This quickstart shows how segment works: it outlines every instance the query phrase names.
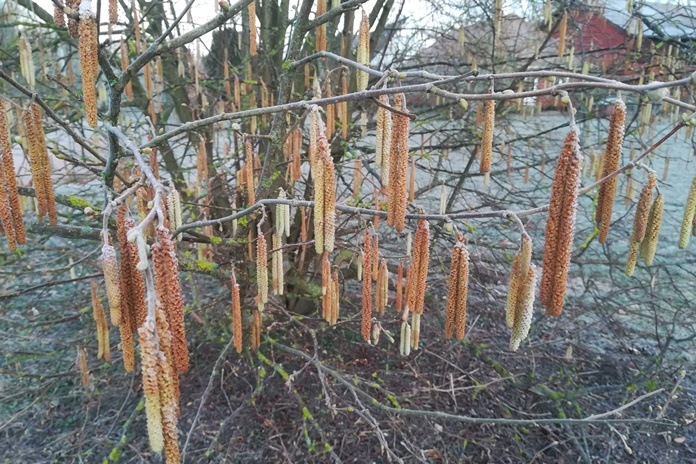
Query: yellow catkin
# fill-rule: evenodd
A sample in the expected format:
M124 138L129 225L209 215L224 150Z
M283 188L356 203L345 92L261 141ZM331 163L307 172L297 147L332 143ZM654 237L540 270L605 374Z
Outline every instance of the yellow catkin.
M644 261L647 266L651 266L655 256L663 214L664 204L664 199L662 194L658 193L651 207L648 218L647 229L645 237L641 244L640 256Z
M372 259L377 259L372 256L373 253L370 232L366 229L364 236L364 242L362 254L363 278L362 301L362 335L365 341L369 342L370 338L370 334L372 311L372 282L370 270L372 266Z
M515 313L517 306L517 300L520 284L520 269L519 271L520 263L519 264L520 259L519 254L515 256L512 265L511 274L506 303L506 324L508 328L512 328L515 320Z
M234 343L237 353L242 353L242 321L241 310L240 289L239 285L236 281L236 277L233 270L231 278L232 286L232 311L233 331Z
M411 329L412 327L411 338L411 348L415 350L419 350L420 328L421 314L413 312L412 314Z
M268 301L268 281L267 258L267 243L260 226L256 228L258 231L257 244L257 276L258 300L258 307L259 311L263 311L265 303Z
M392 115L390 111L380 106L378 109L377 120L376 143L376 165L380 168L383 187L387 188L389 183L390 169L390 158L392 130ZM389 97L386 95L382 95L378 98L383 105L389 105Z
M331 309L330 291L331 281L331 267L328 253L324 252L322 256L322 317L329 322Z
M249 50L250 56L257 56L257 38L256 15L256 9L255 0L253 0L248 4L249 24Z
M181 201L179 193L173 185L171 187L167 195L167 212L170 223L169 225L170 229L174 231L181 227L183 223L182 214ZM182 238L182 234L178 234L176 239L180 242Z
M162 452L164 447L164 440L162 423L160 393L158 378L158 371L157 358L159 354L157 348L157 336L155 332L155 325L153 321L148 318L138 330L139 337L143 380L142 378L143 391L145 398L145 406L147 422L147 427L150 446L153 451L157 453Z
M326 51L327 41L326 22L316 28L316 51ZM326 0L317 0L316 6L315 17L318 17L326 13Z
M332 325L335 325L338 320L340 308L339 297L339 288L338 271L334 269L331 285L331 294L332 304L330 321L328 322Z
M254 157L251 139L247 139L245 142L245 153L246 159L245 163L246 177L247 201L249 205L255 204L255 197L254 174Z
M324 196L325 192L324 185L324 175L323 177L324 166L323 162L319 163L315 162L311 168L311 171L314 183L314 216L313 214L315 250L318 255L324 252L324 211L325 205Z
M81 13L81 18L79 22L79 50L83 97L85 108L87 123L93 128L97 126L97 99L95 83L98 76L98 35L96 21L92 13L88 10Z
M115 248L109 244L107 239L102 248L102 252L101 257L108 302L109 306L110 317L112 324L118 326L121 322L121 307L119 270Z
M93 317L96 323L98 338L98 358L102 358L109 363L111 359L110 351L109 335L107 322L104 309L97 292L97 283L93 278L90 283L93 312Z
M600 179L616 171L619 167L620 159L624 136L624 126L626 111L625 103L618 99L614 112L610 118L610 122L606 148L602 160L601 173ZM605 243L607 239L611 218L618 177L614 177L601 185L599 190L596 214L596 220L599 230L599 243Z
M455 312L455 326L456 328L455 335L458 340L463 340L465 333L468 290L469 268L469 254L467 248L462 244L461 258L459 262L457 301Z
M514 312L514 320L510 342L510 351L517 351L521 342L527 338L531 324L533 313L534 291L536 284L536 267L532 264L530 264L525 275L520 283L516 305L517 306Z
M639 244L643 241L647 228L648 218L652 200L652 194L650 182L643 187L636 207L636 211L634 219L631 240ZM655 175L651 173L653 177Z
M388 298L387 288L388 278L388 273L386 264L386 260L382 258L379 263L379 267L376 282L376 296L375 300L376 310L382 315L384 315Z
M559 25L558 53L558 57L563 57L565 53L565 49L567 29L567 25L568 17L567 12L564 12Z
M362 186L363 178L362 168L363 164L361 159L355 159L354 163L353 176L354 183L353 184L353 195L355 199L359 199L360 191Z
M372 280L376 281L378 277L379 261L379 237L376 233L372 238L372 250L371 269L369 270Z
M397 272L396 292L395 299L395 308L398 314L402 311L403 298L403 278L404 270L403 261L400 260Z
M0 153L2 156L2 166L4 173L4 179L8 197L9 206L11 210L12 217L12 221L16 243L21 245L26 243L25 227L23 221L21 203L18 193L17 184L15 174L15 169L11 145L9 137L9 128L4 106L0 99Z
M574 231L576 206L580 173L580 162L581 158L578 147L578 130L574 126L568 134L565 140L562 152L558 161L552 185L549 211L547 220L546 229L541 288L541 302L546 308L547 314L557 316L561 314L566 288L567 274L569 268Z
M86 351L84 347L78 347L77 363L81 373L81 381L83 386L86 387L90 385L90 373L87 358Z
M359 28L358 37L357 53L356 54L357 62L367 67L370 65L370 29L369 18L364 9L363 9ZM357 90L362 91L367 88L369 80L369 74L366 72L358 69L356 73L357 85Z
M640 245L641 244L630 239L629 244L628 258L625 270L625 274L629 277L633 275L638 257Z
M407 198L408 145L409 131L409 120L407 116L398 113L394 115L393 122L392 138L390 148L389 173L390 177L388 185L388 214L387 221L389 226L395 226L398 232L402 232L404 228ZM406 111L405 95L401 94L397 94L394 101L394 107L402 111Z
M109 20L110 24L114 25L117 24L118 20L118 1L116 0L109 0Z
M493 100L489 100L485 102L485 112L483 132L482 135L481 150L480 173L486 175L485 179L487 179L491 169L493 134L495 122L495 104Z
M682 223L678 244L679 249L685 249L688 245L693 226L696 210L696 176L695 174L686 201Z
M130 64L128 50L127 45L123 37L122 37L120 41L120 48L121 70L122 72L126 70ZM129 101L133 101L133 89L132 82L128 81L124 90L124 93Z

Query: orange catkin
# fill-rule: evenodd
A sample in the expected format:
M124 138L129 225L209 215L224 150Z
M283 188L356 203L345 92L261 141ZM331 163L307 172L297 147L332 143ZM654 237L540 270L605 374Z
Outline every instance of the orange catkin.
M429 223L424 220L420 220L417 227L414 241L413 254L413 258L407 279L406 312L412 311L417 314L422 314L424 301L426 278L427 280L429 253Z
M458 285L459 277L459 262L461 258L461 252L462 248L457 245L453 249L452 253L450 271L448 283L448 293L446 303L445 336L446 339L450 339L453 335L457 302Z
M37 103L32 103L31 109L37 140L37 144L38 151L37 156L39 160L42 172L41 178L43 182L43 190L45 197L46 206L50 224L55 226L58 222L57 217L56 206L53 187L51 177L51 166L46 143L46 139L43 128L42 116L43 112L41 108Z
M550 204L546 228L544 255L540 298L549 315L557 316L561 313L564 299L574 231L576 206L580 173L580 156L578 146L578 130L574 126L566 137L561 155L558 161L552 185Z
M602 178L616 171L619 167L622 147L624 136L624 126L626 111L625 103L621 100L617 101L615 110L611 117L610 121L609 130L601 174ZM611 218L618 177L614 177L601 184L598 195L597 207L595 215L598 228L599 228L599 243L605 243L607 239Z
M172 337L165 313L160 304L156 306L156 327L159 340L159 347L161 354L157 358L157 375L160 398L161 419L164 442L164 452L167 463L173 463L180 462L180 457L177 427L179 408L179 384L177 376L172 365Z
M60 6L54 4L54 6L53 19L56 26L57 27L62 29L66 28L66 23L64 11Z
M394 118L389 157L388 209L388 214L387 221L389 226L395 226L398 232L402 232L404 228L407 198L408 145L409 133L409 120L407 116L399 113L395 113ZM394 107L402 111L407 111L405 97L403 94L397 94L394 101Z
M559 28L558 51L558 57L563 57L565 52L565 48L567 29L567 25L568 15L565 11L560 22Z
M241 313L240 290L239 284L236 281L236 277L233 270L231 277L232 289L232 310L233 332L234 342L237 353L241 353L242 349L242 326Z
M24 230L24 220L22 217L22 208L17 190L17 179L15 176L14 159L12 156L12 145L10 142L10 133L5 114L5 108L1 99L0 101L0 153L2 156L2 169L4 176L4 185L0 186L3 192L7 189L7 194L8 202L12 216L12 224L14 227L14 233L15 241L20 245L26 244L26 236ZM3 225L7 231L7 227L5 223L7 219L3 218Z
M162 226L158 226L156 231L158 242L152 246L153 260L157 293L165 311L172 335L173 368L178 375L188 370L189 360L184 320L184 307L179 280L179 266L174 243L168 230Z
M371 328L372 302L372 284L371 273L372 259L377 259L372 256L373 250L372 252L371 236L369 230L365 230L364 241L362 256L363 269L362 322L362 335L366 342L370 342Z

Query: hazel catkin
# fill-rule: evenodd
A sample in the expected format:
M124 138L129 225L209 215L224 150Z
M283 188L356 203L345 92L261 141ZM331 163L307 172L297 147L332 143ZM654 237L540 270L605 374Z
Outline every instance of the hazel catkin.
M645 265L649 266L652 265L656 252L659 235L662 220L664 205L664 199L662 194L658 193L651 207L648 218L647 229L645 237L641 244L640 257L644 259Z
M625 103L619 99L615 105L615 109L610 119L609 129L606 147L603 158L601 177L605 177L616 171L619 167L622 147L624 136L624 126L626 111ZM595 216L599 232L599 243L606 243L611 220L613 205L618 179L617 177L613 177L600 185Z
M552 185L550 203L546 228L540 300L546 308L547 314L557 316L561 314L566 288L567 276L570 262L572 243L574 234L576 206L580 173L580 163L581 157L578 147L578 128L572 127L566 138L562 151L559 157Z
M692 231L693 223L696 211L696 174L694 177L686 201L678 244L678 249L685 249L688 245Z
M371 274L372 260L377 258L372 256L373 250L372 251L371 235L369 229L364 232L364 241L362 253L363 280L362 299L362 335L365 341L369 342L370 338L371 319L372 311L372 283Z
M236 277L233 270L231 277L232 287L232 311L233 331L234 343L237 353L242 353L242 327L241 312L240 289L239 285L236 281Z
M98 35L96 21L92 12L87 9L81 9L79 25L79 50L83 97L85 108L87 123L93 128L97 126L97 99L95 83L98 75Z
M357 62L365 66L369 67L370 63L370 28L369 19L364 9L363 8L358 35L358 41L356 57ZM357 91L362 91L367 88L369 80L369 74L366 72L359 69L356 71L357 87Z

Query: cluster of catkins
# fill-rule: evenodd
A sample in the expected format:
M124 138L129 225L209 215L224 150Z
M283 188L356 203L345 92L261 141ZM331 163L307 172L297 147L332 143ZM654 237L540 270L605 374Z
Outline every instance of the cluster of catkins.
M175 242L172 238L169 229L162 224L155 228L151 247L152 271L154 278L154 295L148 295L145 274L150 268L144 240L125 205L120 205L117 215L117 236L120 248L120 261L107 233L103 233L102 262L111 323L119 327L125 369L132 372L135 368L135 356L133 335L137 333L139 338L148 433L151 449L156 452L164 452L168 463L179 462L179 447L177 435L177 424L179 409L179 375L188 370L189 361L184 322L184 307L179 280L179 268ZM105 316L93 287L94 316L97 323L100 352L108 349L108 330ZM180 220L181 214L178 196L171 194L167 198L170 225L174 226Z
M5 234L10 251L15 251L18 244L25 244L26 240L24 223L22 213L15 174L14 162L9 132L8 122L5 113L5 108L2 100L0 100L0 155L2 158L0 164L0 223Z

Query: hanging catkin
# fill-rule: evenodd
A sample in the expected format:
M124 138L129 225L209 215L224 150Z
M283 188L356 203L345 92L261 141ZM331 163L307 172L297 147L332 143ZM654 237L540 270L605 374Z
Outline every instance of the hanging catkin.
M326 22L316 28L316 52L326 51L327 42L326 27ZM321 16L326 13L326 0L317 0L316 6L315 17L317 18Z
M246 159L245 163L246 177L247 200L249 205L255 204L254 165L254 157L251 139L247 138L245 141L245 151Z
M53 19L55 24L58 28L62 29L66 28L66 23L65 16L63 8L56 4L54 4Z
M390 227L395 226L398 233L404 230L407 197L408 144L409 132L409 121L408 117L400 113L396 113L393 118L393 127L389 158L388 207L388 213L387 222ZM403 112L407 111L405 97L403 94L397 94L394 101L394 107Z
M172 337L166 315L160 305L156 305L156 326L160 352L157 357L157 375L160 399L161 418L164 443L164 452L167 463L179 463L180 459L177 425L179 409L179 384L177 376L172 365Z
M184 307L181 289L179 281L179 266L174 243L168 230L162 226L156 228L157 242L152 247L153 262L157 295L164 309L172 335L172 349L173 355L172 366L177 374L185 373L188 369L189 361L184 319Z
M109 363L111 359L110 353L109 332L104 309L97 292L97 282L92 278L90 282L91 292L91 297L93 312L93 317L96 324L98 339L98 353L97 358L100 359L102 358Z
M84 387L89 386L90 382L90 373L87 360L86 351L84 347L78 347L78 356L77 363L81 372L81 382Z
M463 340L465 332L466 308L468 289L469 259L469 253L462 241L459 239L452 252L452 257L448 285L448 291L446 311L445 330L445 338L450 339L456 333L457 339Z
M109 0L109 21L111 25L113 25L117 24L118 20L118 1L116 0Z
M182 213L180 196L178 191L173 184L170 188L166 198L167 200L167 210L169 221L169 225L170 229L175 231L182 226ZM180 242L182 238L182 234L178 234L177 239Z
M403 295L403 271L404 273L403 261L400 260L397 272L396 292L395 301L395 308L397 313L400 313L402 309Z
M562 152L559 157L552 184L550 204L546 227L540 300L549 315L558 316L562 311L574 232L576 205L580 172L580 163L581 157L578 146L578 131L577 127L572 127L565 140Z
M678 246L681 249L685 249L688 245L693 226L693 223L696 211L696 174L692 181L692 183L687 198L685 206L679 239Z
M558 57L563 57L565 53L565 48L567 29L567 23L568 17L567 12L564 12L560 22L559 28L558 51Z
M233 269L231 276L232 290L232 311L233 331L234 343L237 353L241 353L242 349L242 321L241 310L240 289L239 285L236 281L236 277Z
M90 5L90 1L84 1L80 9L79 34L79 51L82 82L83 99L85 104L86 118L89 125L93 128L97 126L97 99L95 83L98 76L98 34L96 21L94 15L89 9Z
M493 100L487 100L485 103L485 109L484 124L481 145L481 150L480 173L484 175L484 185L488 186L488 180L490 175L492 155L493 134L495 122L495 104Z
M110 317L112 324L118 326L121 321L121 307L119 270L115 248L109 244L109 240L106 236L102 249L101 257L107 296L109 307Z
M257 350L260 346L260 335L262 327L262 315L261 311L253 310L252 313L253 317L252 326L252 350Z
M324 252L322 256L322 317L328 321L330 316L331 306L330 296L331 276L331 267L328 253Z
M611 117L610 122L606 148L604 153L601 174L602 178L616 171L619 167L622 147L624 136L624 126L626 111L625 103L621 100L617 100L616 107ZM596 220L599 231L599 243L605 243L607 239L611 218L618 177L614 177L600 185L598 196L596 214Z
M147 319L138 330L139 337L143 379L142 380L143 391L145 398L145 406L147 422L147 427L150 446L153 452L159 453L163 451L164 445L164 440L162 424L160 391L158 382L157 347L157 338L154 321Z
M427 280L429 253L429 223L424 220L420 220L418 224L414 241L413 252L413 258L409 270L405 310L407 312L413 312L419 314L423 312L426 278Z
M536 267L531 263L526 273L520 283L517 301L517 306L514 312L514 319L509 347L511 351L517 351L521 342L527 338L531 324L533 313L534 291L536 284Z
M15 251L17 245L26 243L25 230L19 196L17 187L12 149L9 137L9 129L3 102L0 99L0 153L2 160L0 167L0 220L7 237L8 247L11 251Z
M319 153L322 154L323 164L323 169L324 209L323 207L324 219L323 223L324 227L324 251L331 252L334 250L335 240L335 224L336 212L335 207L336 201L335 192L336 186L334 165L333 160L330 155L330 149L326 139L323 135L319 140Z
M390 159L392 131L392 116L390 111L380 105L378 108L376 136L376 165L380 168L383 187L387 188L389 184L390 170ZM386 95L381 95L378 100L384 105L389 105L389 97Z
M525 232L522 236L521 247L513 262L511 277L507 300L506 313L506 325L512 329L510 344L511 351L516 351L521 343L527 336L531 322L533 308L534 290L536 282L536 274L534 266L531 264L532 244L530 237Z
M384 314L388 300L388 273L386 261L383 257L379 265L378 273L376 283L376 300L375 302L377 311L379 311L380 315L384 315Z
M662 219L664 206L664 199L662 194L658 193L651 207L648 218L647 229L645 237L641 244L640 256L644 261L647 266L651 266L655 256Z
M268 301L268 280L267 257L267 243L260 224L257 227L258 236L257 237L257 254L256 258L257 274L258 304L259 311L263 311L265 303Z
M331 300L332 302L330 319L329 322L331 325L335 325L338 319L340 310L339 305L339 292L338 271L334 270L331 283Z
M364 235L364 241L362 253L363 280L362 301L362 335L367 343L370 339L370 334L372 311L372 282L371 275L372 259L377 259L372 257L373 249L372 251L371 235L368 229Z
M250 56L257 56L257 37L256 14L256 8L255 1L257 0L253 0L248 4L249 24L249 52Z
M132 260L136 258L131 256L131 249L127 240L127 228L126 217L127 207L123 205L118 209L117 220L117 236L120 246L121 251L120 270L119 289L121 308L121 319L119 325L125 370L130 372L134 370L134 350L132 334L135 332L135 307L140 303L136 301L135 291L135 287L132 283L133 279L131 274L135 271L135 266Z
M370 28L369 19L364 9L363 10L358 34L357 57L357 62L367 67L370 65ZM369 80L369 74L366 72L358 69L356 73L357 85L357 90L362 91L367 88Z

